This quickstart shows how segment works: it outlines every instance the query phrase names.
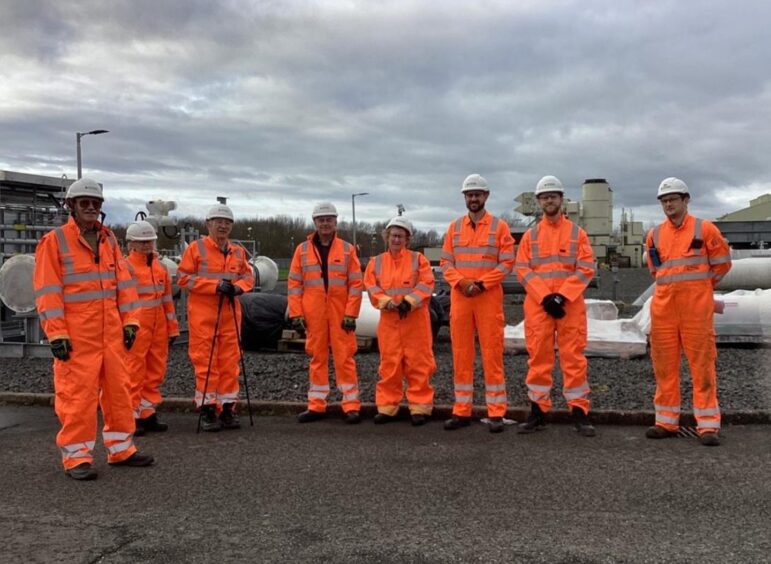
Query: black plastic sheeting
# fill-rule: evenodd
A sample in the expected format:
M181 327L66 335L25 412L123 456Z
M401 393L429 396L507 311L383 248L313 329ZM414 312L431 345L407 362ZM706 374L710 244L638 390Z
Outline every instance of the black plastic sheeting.
M276 349L284 329L290 327L286 319L287 303L287 295L264 293L247 293L238 297L241 303L243 316L241 337L244 350L253 351L264 349ZM432 328L435 336L441 326L449 324L449 295L434 295L429 303Z
M242 328L241 333L242 345L245 350L254 351L267 348L276 349L284 328L288 326L285 321L288 300L286 295L265 293L244 293L239 298L242 308Z

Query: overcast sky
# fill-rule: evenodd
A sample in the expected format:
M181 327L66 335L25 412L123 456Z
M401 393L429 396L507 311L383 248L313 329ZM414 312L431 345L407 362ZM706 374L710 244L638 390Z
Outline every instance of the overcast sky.
M662 216L654 194L663 177L679 176L692 188L692 211L709 218L746 206L750 198L771 191L771 2L715 1L424 1L364 2L196 0L0 1L0 169L75 178L75 132L107 128L111 133L82 139L84 175L105 183L109 223L128 222L148 199L177 200L181 214L202 215L217 196L227 196L238 215L308 215L315 201L328 200L336 204L343 220L351 220L351 193L370 192L355 200L358 220L379 221L394 215L399 202L419 228L444 230L448 222L465 211L459 188L466 174L481 172L492 186L488 207L493 213L512 212L516 194L533 189L540 176L553 173L565 183L568 197L579 200L582 179L605 177L613 188L615 206L634 209L635 218L648 222Z

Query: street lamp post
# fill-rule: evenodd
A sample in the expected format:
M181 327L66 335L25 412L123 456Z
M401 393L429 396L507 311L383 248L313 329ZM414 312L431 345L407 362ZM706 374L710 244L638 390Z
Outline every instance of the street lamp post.
M107 133L110 131L108 130L99 129L86 132L76 132L77 161L77 177L79 180L82 176L81 146L81 137L88 135L97 135Z
M360 193L354 193L351 198L352 200L352 240L354 248L356 248L356 228L355 205L355 196L361 196L368 195L368 192L362 192Z

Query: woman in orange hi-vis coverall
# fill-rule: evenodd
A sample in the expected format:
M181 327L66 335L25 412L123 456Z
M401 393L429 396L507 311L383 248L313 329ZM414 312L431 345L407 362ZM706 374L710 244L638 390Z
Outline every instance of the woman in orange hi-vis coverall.
M424 255L407 248L413 232L411 223L398 215L388 223L384 236L389 250L370 260L363 279L372 305L381 311L377 332L381 360L379 370L380 378L376 387L376 402L378 413L374 419L376 424L386 423L395 419L404 393L402 381L407 380L406 394L413 426L424 425L432 412L434 392L430 380L436 368L434 359L430 315L428 306L434 286L434 276L429 262Z
M355 424L360 422L360 405L358 381L354 356L357 349L355 330L360 308L363 288L361 267L354 247L336 236L337 211L334 205L326 202L315 205L312 216L316 230L294 252L288 280L288 296L289 316L295 329L301 333L307 333L306 351L310 356L310 384L308 394L308 409L298 415L298 421L305 424L325 417L329 390L329 371L328 364L330 347L333 356L337 386L342 395L342 405L345 423Z
M680 375L681 355L684 350L689 365L693 386L693 410L702 444L709 446L719 446L720 414L717 396L715 335L713 320L714 308L713 287L731 268L730 250L718 228L711 222L688 215L687 206L690 198L688 187L682 180L672 177L664 180L659 187L657 196L668 219L648 233L646 240L646 254L649 268L655 279L655 289L650 308L651 318L650 342L652 362L656 380L655 407L655 425L646 431L647 438L657 439L674 436L679 428L680 402Z
M158 261L155 249L156 234L152 224L143 220L128 226L126 236L129 253L127 260L129 271L137 283L138 303L138 316L141 324L134 346L127 353L127 367L131 383L132 401L137 428L135 435L146 432L165 432L169 426L157 418L156 407L162 402L160 387L165 377L170 343L180 334L173 304L171 278L165 267Z
M526 422L519 425L518 433L530 433L543 428L545 421L544 414L551 409L552 372L555 360L554 345L556 336L563 379L563 394L570 410L575 428L582 436L595 436L595 430L588 418L590 404L587 377L587 363L584 353L587 337L586 310L583 293L594 275L594 259L590 242L585 231L562 215L562 206L564 190L560 181L552 176L545 176L537 184L535 194L544 216L537 224L526 231L519 245L516 262L517 275L526 291L524 306L526 347L529 355L526 382L532 411Z
M195 403L201 410L201 429L212 433L221 429L238 429L240 425L235 409L239 391L239 336L241 317L241 304L235 297L254 288L254 276L244 248L228 240L234 221L233 210L223 204L212 206L206 216L208 235L189 245L184 253L178 269L178 286L189 291L188 302L189 355L194 366L196 382ZM219 305L222 303L216 335L215 330ZM209 370L209 358L213 361Z
M451 418L445 422L445 429L453 430L468 426L472 412L475 345L475 331L479 338L485 381L485 396L491 432L502 432L504 428L503 417L508 409L503 366L504 315L502 281L510 273L514 260L514 242L507 224L486 211L484 205L490 193L486 180L478 174L471 174L463 183L462 190L469 213L451 223L445 236L440 263L445 279L451 287L450 329L453 353L455 401Z
M91 480L98 477L92 463L97 429L97 407L101 405L104 421L102 433L110 465L147 466L153 463L153 457L137 453L132 437L135 427L125 363L125 351L133 345L139 323L136 316L137 293L114 234L98 221L103 200L102 187L91 179L83 178L72 183L64 199L72 214L68 223L46 234L38 244L35 255L34 284L37 309L54 357L55 409L62 426L56 440L67 475L77 480Z

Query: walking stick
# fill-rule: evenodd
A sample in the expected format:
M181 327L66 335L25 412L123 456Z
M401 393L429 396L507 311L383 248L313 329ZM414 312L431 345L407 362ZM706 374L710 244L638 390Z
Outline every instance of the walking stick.
M201 408L199 414L196 434L200 433L202 416L207 394L210 374L213 358L214 351L221 314L224 298L224 294L220 293L219 298L216 318L212 340L208 365L203 393Z
M236 313L235 298L230 297L231 308L237 336L241 367L241 371L243 375L247 406L249 412L250 426L253 426L253 417L251 408L247 374L246 374L244 358L240 332L237 320Z

